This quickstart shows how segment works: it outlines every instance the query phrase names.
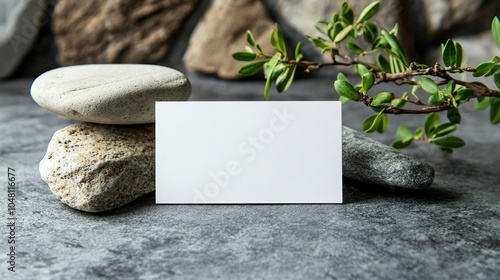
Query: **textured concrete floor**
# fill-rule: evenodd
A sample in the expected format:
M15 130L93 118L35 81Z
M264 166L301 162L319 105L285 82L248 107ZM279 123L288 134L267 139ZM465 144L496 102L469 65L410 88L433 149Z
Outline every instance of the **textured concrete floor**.
M467 140L468 145L451 156L442 156L436 148L417 144L404 152L431 163L436 169L436 181L430 189L417 191L366 185L351 181L344 182L344 205L283 205L155 206L153 195L146 195L128 206L102 214L92 214L76 211L59 202L38 175L38 162L43 157L48 142L55 131L74 122L44 111L29 98L30 80L0 82L0 206L2 225L7 223L7 167L16 168L18 217L16 231L16 273L7 271L8 227L2 226L0 230L0 279L298 279L500 279L499 167L500 127L489 125L487 112L474 112L469 105L463 114L464 122L458 134ZM192 76L193 88L192 100L260 100L263 81L235 82L219 82L208 77ZM336 99L331 80L299 80L288 93L271 95L273 99L304 100ZM361 120L371 112L355 104L347 104L343 114L343 124L359 129ZM415 119L407 117L390 117L391 131L385 135L374 135L379 140L390 144L398 122L405 122L416 127Z

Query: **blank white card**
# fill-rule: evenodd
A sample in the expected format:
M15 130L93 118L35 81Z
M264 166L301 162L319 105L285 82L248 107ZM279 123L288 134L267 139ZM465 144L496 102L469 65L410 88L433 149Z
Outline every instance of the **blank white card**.
M312 101L273 102L156 102L156 204L286 204L309 203L342 203L342 167L341 104L336 101Z

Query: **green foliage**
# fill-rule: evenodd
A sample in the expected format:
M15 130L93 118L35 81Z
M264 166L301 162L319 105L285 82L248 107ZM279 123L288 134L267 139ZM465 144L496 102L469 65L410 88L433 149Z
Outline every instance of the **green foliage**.
M436 95L439 93L439 89L435 81L425 76L421 76L423 77L420 77L420 84L423 90L432 95Z
M357 24L363 23L365 21L370 19L378 10L380 5L379 1L375 1L367 6L361 13L356 23Z
M400 126L397 131L396 135L398 139L391 144L392 147L397 149L406 147L411 144L415 140L420 140L436 144L445 153L451 153L454 148L459 148L465 145L465 143L461 138L448 135L457 129L457 125L453 123L440 123L440 118L438 114L433 112L426 117L423 128L418 128L414 133L406 126ZM425 137L423 133L425 130Z
M259 62L254 62L246 65L239 69L238 74L244 76L250 76L256 74L266 62L267 61L257 61Z
M362 124L362 129L367 133L371 133L375 132L384 133L387 127L388 123L388 119L387 115L382 113L377 113L379 114L374 114L365 119Z
M240 61L250 61L254 60L257 56L255 53L247 52L237 52L233 54L232 53L232 57L237 60Z
M394 98L394 94L391 92L381 92L374 97L370 105L373 107L377 107L385 103L390 103Z
M498 18L499 17L495 17L492 22L492 26L491 27L492 31L492 35L494 40L498 47L499 49L500 47L500 22Z
M413 132L408 126L399 126L396 135L397 139L391 145L395 148L404 148L416 140L423 141L437 145L446 154L466 144L461 138L451 135L462 121L460 106L472 100L477 100L475 106L477 110L490 110L490 123L495 124L500 123L500 92L476 81L459 80L452 74L472 71L474 77L492 77L496 87L500 90L500 56L495 56L489 61L482 62L475 68L462 66L465 54L462 45L449 39L441 46L442 66L437 63L432 67L416 62L410 63L397 36L399 28L397 24L392 30L381 29L375 22L370 21L380 8L380 1L375 1L366 6L357 18L348 3L343 3L341 11L333 13L331 20L319 20L314 28L322 35L316 37L306 36L311 43L320 49L322 54L329 53L332 58L332 63L303 61L302 43L298 43L293 54L288 51L286 41L278 25L270 32L270 42L275 54L266 54L255 40L251 32L246 31L246 39L249 46L244 47L245 51L233 53L233 58L240 61L251 62L241 67L238 73L243 76L256 75L262 68L265 80L264 99L268 99L271 86L274 80L277 91L281 93L290 87L297 71L311 72L326 66L338 65L353 66L362 81L354 86L343 73L338 73L333 89L339 94L341 103L349 101L361 102L377 112L364 120L362 124L363 130L368 133L378 132L384 134L388 125L388 114L426 114L422 127L418 128ZM378 83L413 84L411 94L404 92L399 96L392 92L381 92L376 90ZM500 21L496 16L491 23L492 37L500 49ZM362 60L369 55L376 57L376 65ZM449 122L441 123L438 112L445 112ZM419 98L423 91L426 98ZM361 44L359 40L364 40L367 44ZM347 49L351 54L343 53Z
M338 80L334 82L334 87L338 94L348 99L352 100L356 100L360 98L360 94L359 93L350 83L343 80Z

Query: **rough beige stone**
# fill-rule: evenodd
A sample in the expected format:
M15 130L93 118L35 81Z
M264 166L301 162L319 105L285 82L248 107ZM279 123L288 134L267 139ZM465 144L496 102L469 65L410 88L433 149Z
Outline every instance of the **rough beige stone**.
M88 63L155 63L164 57L168 50L173 37L186 17L191 11L198 0L148 0L144 1L126 0L115 0L111 1L91 0L80 1L76 0L60 0L54 12L53 25L53 30L59 50L58 60L61 65L70 65Z
M184 63L188 69L217 75L222 78L233 79L238 78L238 69L247 63L236 61L232 58L231 54L238 51L244 51L244 46L249 44L246 41L246 31L251 30L256 40L261 46L265 52L272 53L272 48L269 41L270 30L274 29L274 23L270 20L267 12L261 1L249 0L214 0L208 10L193 32L184 59Z
M68 126L56 132L50 142L46 153L39 166L42 179L48 184L52 192L63 202L73 208L89 212L97 212L109 210L122 206L155 189L155 143L154 138L155 134L154 125L128 126L118 126L81 123Z
M189 98L191 91L191 86L187 78L179 71L166 67L154 65L120 64L90 64L86 65L71 66L54 69L39 76L33 83L31 89L32 98L41 106L51 112L70 118L83 121L107 124L139 124L155 122L155 101L184 101Z

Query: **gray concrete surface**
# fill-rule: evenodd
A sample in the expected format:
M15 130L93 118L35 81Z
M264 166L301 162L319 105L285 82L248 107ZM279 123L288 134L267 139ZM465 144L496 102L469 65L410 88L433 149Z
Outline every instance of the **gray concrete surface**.
M500 127L489 125L487 112L474 112L469 105L463 113L464 122L458 135L466 139L468 145L450 156L442 156L438 149L421 144L414 145L404 152L433 165L436 170L436 180L428 190L413 190L366 185L353 181L344 181L344 205L262 205L158 206L154 204L154 194L146 195L129 205L103 214L90 214L71 209L59 201L40 178L38 166L53 132L73 122L45 111L34 103L29 96L30 80L2 81L0 88L0 208L2 214L0 232L0 279L500 279L499 167ZM192 100L261 100L263 81L221 82L207 77L190 75L193 86ZM7 167L15 168L17 181L16 273L8 272L7 215ZM299 80L288 93L271 95L273 99L306 100L336 99L331 79ZM347 104L343 113L343 124L359 130L361 120L371 112L357 104ZM390 133L373 136L377 139L390 144L398 123L404 122L415 128L418 124L414 117L390 117Z

